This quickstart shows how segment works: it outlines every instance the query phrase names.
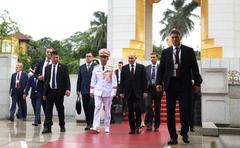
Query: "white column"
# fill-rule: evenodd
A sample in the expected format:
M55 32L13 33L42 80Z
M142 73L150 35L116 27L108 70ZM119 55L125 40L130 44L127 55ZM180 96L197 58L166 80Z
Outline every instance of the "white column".
M239 37L240 31L240 19L239 15L240 11L239 6L240 8L240 1L238 0L209 0L209 4L208 8L209 14L208 20L209 30L209 38L214 38L215 40L215 45L223 47L223 57L231 58L234 57L240 57L240 43L239 45L240 39L240 35Z
M111 52L111 58L115 58L119 59L122 58L122 49L124 48L128 48L130 45L130 41L131 39L135 39L136 17L136 0L108 0L108 30L107 43L108 43L107 47Z
M145 60L150 60L150 55L153 50L152 35L152 24L153 26L152 21L152 17L153 5L151 4L147 1L146 2L146 12L145 16L146 16L145 26L146 24L145 29L146 29L145 32Z
M11 99L9 93L10 84L11 74L15 72L15 67L17 63L17 56L12 55L8 54L0 54L0 73L1 71L0 78L0 119L3 119L10 116L9 115L10 99Z

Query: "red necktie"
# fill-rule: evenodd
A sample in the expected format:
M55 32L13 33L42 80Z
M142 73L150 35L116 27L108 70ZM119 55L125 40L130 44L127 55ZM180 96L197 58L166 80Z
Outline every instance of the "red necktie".
M20 88L20 73L18 71L17 76L17 80L16 84L17 88Z

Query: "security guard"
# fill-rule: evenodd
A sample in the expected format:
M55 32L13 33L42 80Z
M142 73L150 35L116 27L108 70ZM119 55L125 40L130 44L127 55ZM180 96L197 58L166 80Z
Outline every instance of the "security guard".
M106 49L100 49L99 52L100 61L100 65L96 66L95 67L93 71L91 80L90 89L90 94L93 98L94 95L95 104L94 117L93 122L93 126L91 130L97 133L99 133L100 121L100 110L103 102L105 114L104 124L105 132L107 133L111 132L110 131L111 109L112 99L116 94L117 86L117 82L115 74L112 66L107 65L107 62L109 58L110 54L110 52Z

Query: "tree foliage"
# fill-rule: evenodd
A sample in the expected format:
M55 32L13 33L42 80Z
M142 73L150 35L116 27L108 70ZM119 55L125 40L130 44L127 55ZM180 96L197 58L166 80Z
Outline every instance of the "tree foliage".
M12 33L19 31L19 28L17 22L13 21L10 16L8 11L5 10L1 13L0 18L0 52L2 49L2 42L4 38L8 36Z
M98 11L93 14L94 18L90 23L91 28L90 28L83 32L78 31L76 32L68 38L65 39L61 41L57 40L53 40L52 38L46 37L43 38L38 40L30 40L28 47L27 54L28 55L18 54L22 62L27 65L23 68L27 69L31 66L32 67L34 67L34 65L45 57L45 51L46 47L53 47L55 50L59 52L60 56L61 63L63 63L67 65L70 73L77 73L79 68L79 62L80 58L85 58L85 54L88 52L92 52L94 56L97 56L99 48L106 48L107 36L107 17L104 12L103 12Z
M159 55L159 59L161 57L162 51L164 48L164 46L160 44L158 47L157 45L153 44L153 52L157 53Z
M93 36L94 37L92 43L92 48L95 49L99 50L101 48L106 48L107 44L107 15L104 14L106 13L99 11L95 12L94 11L94 15L95 19L90 22L91 28L90 27L90 32Z
M172 5L174 8L174 10L168 9L164 12L164 16L163 20L160 21L160 25L161 24L165 26L160 32L160 35L162 35L162 40L165 40L166 38L169 34L174 28L178 30L182 33L182 36L186 36L189 35L190 32L194 30L194 23L192 19L190 18L198 18L200 17L192 13L193 10L198 7L198 3L194 1L191 2L186 4L186 0L173 0Z

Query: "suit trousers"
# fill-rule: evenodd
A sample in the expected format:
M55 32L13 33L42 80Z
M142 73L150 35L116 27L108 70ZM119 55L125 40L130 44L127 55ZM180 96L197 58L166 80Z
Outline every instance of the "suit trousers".
M160 105L162 94L161 94L157 92L156 91L156 86L154 85L150 85L148 89L149 90L148 93L148 97L146 101L147 108L146 115L146 120L145 118L147 126L152 126L153 118L154 120L154 126L155 128L159 128L160 122L160 109L161 105ZM152 105L154 102L154 111L153 109L153 105Z
M44 86L44 81L39 81L39 86L40 84L41 89L39 90L40 94L41 105L45 116L46 116L46 100L43 100L43 86L44 88L43 84Z
M23 99L23 92L19 89L17 89L15 93L12 96L12 104L10 110L10 117L14 118L15 111L16 109L16 102L18 106L18 111L17 113L19 117L19 118L23 118L26 119L27 113L27 106L26 101L27 100Z
M189 130L189 126L190 108L191 90L192 89L183 88L180 82L180 80L174 77L172 77L169 86L166 91L167 107L167 121L168 129L170 136L170 137L175 139L178 137L176 131L175 113L176 103L177 98L179 101L180 113L181 131L181 135L186 136L187 136Z
M33 98L31 98L31 101L34 112L35 118L34 119L34 123L38 123L41 122L41 102L40 93L38 92L36 93L35 94Z
M98 129L100 126L100 110L103 102L104 108L104 113L105 111L104 120L104 127L105 129L109 129L110 128L111 112L112 97L106 97L94 96L95 106L94 112L93 127L94 129Z
M91 99L90 94L82 94L83 107L86 119L86 121L88 126L92 126L93 121L94 109L94 98L92 98Z
M64 107L63 103L64 101L64 97L63 95L59 95L59 92L56 90L51 89L51 91L50 89L47 95L46 106L46 112L44 124L44 128L52 129L51 128L51 127L53 124L52 120L53 112L53 105L55 104L56 109L57 109L59 121L59 125L60 127L64 127L65 125L65 118Z
M141 122L141 99L144 99L142 98L137 98L135 95L134 91L132 90L129 98L128 99L128 103L127 101L128 107L128 117L130 129L133 131L136 131L134 130L140 128Z

